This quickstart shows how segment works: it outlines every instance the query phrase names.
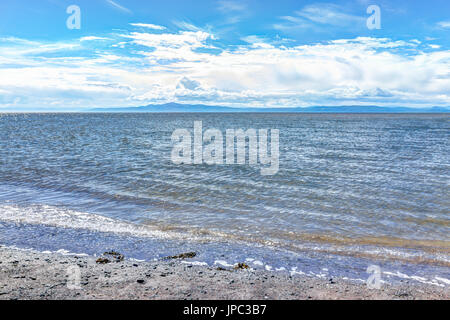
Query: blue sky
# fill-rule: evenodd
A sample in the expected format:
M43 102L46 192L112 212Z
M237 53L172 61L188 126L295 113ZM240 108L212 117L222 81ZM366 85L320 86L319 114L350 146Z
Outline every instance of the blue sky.
M2 0L0 4L0 110L18 111L37 110L67 111L98 107L119 107L171 102L234 106L287 107L322 105L450 106L450 0L421 1L352 0L344 1L264 1L198 0L194 1L90 0ZM78 5L81 13L79 30L67 28L66 21L70 15L66 11L70 5ZM371 15L366 12L371 4L381 9L381 29L369 29L366 22Z

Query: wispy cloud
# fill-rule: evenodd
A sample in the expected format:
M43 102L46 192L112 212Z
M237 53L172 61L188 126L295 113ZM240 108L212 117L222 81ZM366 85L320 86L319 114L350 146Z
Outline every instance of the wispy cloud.
M183 21L173 21L173 24L179 28L179 29L191 31L203 31L203 29L199 27L198 27L193 24L189 22Z
M109 38L94 36L86 36L81 38L80 37L80 41L99 41L110 40Z
M123 12L130 13L132 13L133 12L129 9L121 5L115 1L111 0L106 0L107 4L108 3L115 8Z
M217 9L224 14L224 18L222 24L232 25L238 23L251 14L246 4L240 2L228 0L219 0Z
M450 21L442 21L437 24L439 26L437 27L444 28L450 28Z
M365 26L366 18L348 13L346 13L345 7L334 4L320 3L306 6L300 10L293 13L295 15L279 17L283 21L275 24L274 25L275 29L309 29L313 28L318 29L329 26L336 27L349 27L356 28Z
M158 25L153 24L141 23L131 23L129 24L136 27L149 28L147 29L160 30L165 30L166 28L166 27Z
M241 40L251 44L260 43L265 43L269 41L269 39L265 37L254 35L249 35L251 36L246 36L241 38Z
M222 1L218 1L218 8L220 11L227 12L239 12L247 10L247 6L244 4L236 1L224 0L220 0Z
M334 4L318 4L314 5L310 5L305 7L301 10L296 12L297 15L304 18L317 23L338 26L351 25L355 23L360 23L365 21L365 18L358 16L350 14L343 12L346 10L342 7Z

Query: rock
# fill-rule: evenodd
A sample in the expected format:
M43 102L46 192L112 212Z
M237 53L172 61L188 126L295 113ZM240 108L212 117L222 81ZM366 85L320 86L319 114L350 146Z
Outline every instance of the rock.
M175 256L171 256L164 258L163 259L163 260L180 259L186 259L193 258L198 254L195 252L190 252L186 253L183 253Z
M239 264L235 265L234 269L237 270L251 269L250 268L246 263L237 263Z
M103 254L104 256L108 256L113 258L115 262L120 262L124 260L124 255L121 254L115 251L108 251Z
M221 267L217 267L216 270L221 271L226 271L226 269Z
M143 279L139 279L138 278L137 283L142 284L146 283L145 282Z
M96 261L97 264L105 264L110 263L110 260L105 258L98 258Z

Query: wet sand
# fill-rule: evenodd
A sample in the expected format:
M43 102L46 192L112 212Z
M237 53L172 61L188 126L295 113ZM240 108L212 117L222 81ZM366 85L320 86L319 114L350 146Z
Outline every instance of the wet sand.
M450 296L449 288L404 281L394 285L384 283L380 289L369 289L365 283L339 279L321 279L300 275L291 275L287 273L242 269L235 270L193 265L181 259L173 259L151 262L138 262L105 256L111 262L104 264L97 263L98 257L64 255L56 253L43 253L0 247L0 300L18 299L23 300L53 300L57 299L72 300L95 300L116 299L135 300L139 299L150 300L221 300L225 299L236 300L259 300L352 299L435 299L448 300Z

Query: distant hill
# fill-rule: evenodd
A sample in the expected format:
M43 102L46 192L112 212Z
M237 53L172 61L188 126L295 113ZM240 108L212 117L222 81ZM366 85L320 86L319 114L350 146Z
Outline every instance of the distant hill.
M116 112L141 113L145 112L152 113L184 113L189 112L198 113L202 112L221 113L250 112L267 113L450 113L450 107L415 108L401 107L360 106L335 106L331 107L325 106L319 106L300 108L302 107L290 108L237 108L217 106L201 105L193 105L173 103L166 103L168 104L151 105L136 107L114 108L100 108L88 110L88 112Z

